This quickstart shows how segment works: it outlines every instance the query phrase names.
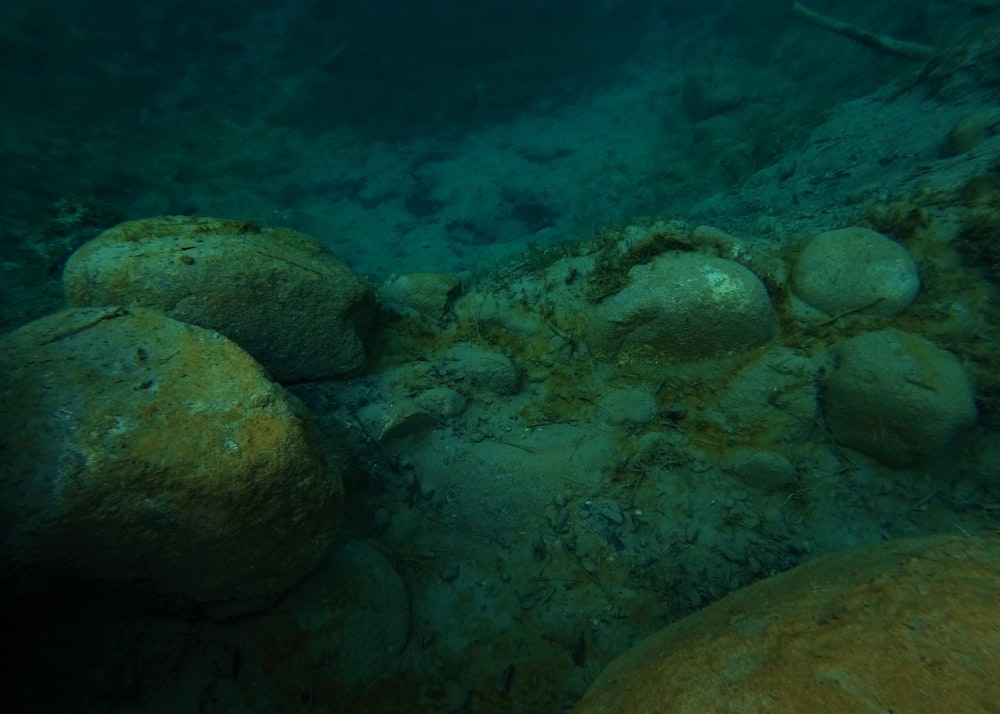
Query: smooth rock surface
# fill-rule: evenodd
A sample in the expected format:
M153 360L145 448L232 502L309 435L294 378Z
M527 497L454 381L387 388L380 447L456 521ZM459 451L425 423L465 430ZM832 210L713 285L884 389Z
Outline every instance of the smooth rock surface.
M592 350L601 360L622 362L637 361L660 362L695 360L725 352L756 347L768 342L775 330L775 315L765 287L753 273L738 263L697 253L666 253L647 263L634 266L629 272L629 284L596 307L590 321L588 336Z
M125 222L99 235L76 251L68 261L62 278L69 303L74 306L135 305L154 308L178 320L217 330L239 344L281 381L327 378L356 370L364 360L363 338L369 326L371 301L367 289L353 271L316 242L288 229L260 227L246 222L197 217L171 216Z
M342 504L341 474L327 460L302 408L243 350L222 335L140 308L73 308L31 323L0 341L0 511L0 562L8 575L70 577L135 587L170 604L228 602L252 604L271 598L293 586L323 558L340 524Z
M855 311L882 316L893 316L905 310L914 300L919 290L920 282L916 264L905 247L881 234L865 228L851 227L822 233L811 238L797 259L793 272L794 290L803 301L829 315L839 315Z
M869 714L873 712L907 712L915 714L994 711L1000 698L1000 619L995 608L1000 594L1000 537L949 535L897 540L879 546L820 557L790 571L742 589L651 636L608 666L573 710L574 714L697 714L709 712L767 712L771 714Z
M863 452L889 465L905 466L942 450L958 432L972 425L977 417L973 389L961 364L952 354L939 348L920 336L894 329L888 329L860 335L844 341L834 348L835 366L826 381L823 404L827 427L838 443Z

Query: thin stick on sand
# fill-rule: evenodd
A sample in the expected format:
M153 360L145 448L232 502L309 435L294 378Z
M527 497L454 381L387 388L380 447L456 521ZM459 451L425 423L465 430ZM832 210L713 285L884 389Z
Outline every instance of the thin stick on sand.
M797 2L793 2L791 10L794 15L823 29L841 35L861 44L886 53L902 57L914 59L927 59L939 53L933 46L910 42L871 32L848 23L816 12Z

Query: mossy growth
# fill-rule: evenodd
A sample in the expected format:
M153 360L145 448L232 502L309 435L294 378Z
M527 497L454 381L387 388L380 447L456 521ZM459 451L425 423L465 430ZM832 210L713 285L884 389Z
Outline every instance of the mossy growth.
M993 166L986 174L972 178L956 191L956 201L967 208L956 242L958 248L965 262L983 271L984 276L995 283L1000 283L1000 163Z
M914 238L921 232L929 228L931 224L931 218L926 208L910 200L895 200L888 203L874 205L867 209L861 218L861 223L865 224L875 231L892 236L905 243Z
M628 282L628 271L636 265L642 264L667 251L679 251L688 252L696 250L690 226L678 221L655 223L642 235L628 244L629 237L628 232L635 224L621 224L609 227L599 232L594 241L595 269L588 278L585 296L588 302L595 304L622 289Z

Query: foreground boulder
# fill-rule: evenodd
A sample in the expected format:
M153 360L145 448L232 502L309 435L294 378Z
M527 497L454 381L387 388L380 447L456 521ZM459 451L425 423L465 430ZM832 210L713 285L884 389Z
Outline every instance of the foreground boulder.
M959 535L900 540L875 547L820 557L788 572L743 589L652 636L609 665L572 712L578 714L702 714L709 712L767 712L771 714L868 714L875 711L927 714L994 711L1000 696L1000 618L996 606L1000 593L1000 537Z
M158 309L173 318L219 331L248 351L280 381L327 378L355 370L364 362L363 338L371 318L372 297L358 277L326 249L306 237L286 229L261 227L246 222L199 217L167 216L123 223L101 234L70 256L62 281L71 306L136 305Z
M231 602L252 608L293 586L325 556L341 519L342 485L299 406L247 353L222 335L139 308L106 307L67 310L25 326L0 340L0 569L18 580L73 578L139 589L172 605Z

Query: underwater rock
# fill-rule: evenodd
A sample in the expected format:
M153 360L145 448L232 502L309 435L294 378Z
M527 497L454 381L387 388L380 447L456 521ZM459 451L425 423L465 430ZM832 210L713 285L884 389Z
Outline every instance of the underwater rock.
M745 484L770 492L786 489L794 483L796 476L795 467L785 456L774 451L742 447L734 447L726 450L720 464L722 468Z
M105 232L76 251L67 262L63 278L67 299L72 306L135 305L157 309L173 318L221 332L244 348L281 381L327 378L356 370L364 360L363 338L372 314L370 294L355 273L319 244L288 229L260 227L246 222L197 217L169 216L126 222Z
M22 327L0 341L0 451L5 455L0 477L0 513L3 522L0 561L6 572L32 583L37 575L89 580L136 589L167 606L225 602L229 613L259 609L300 580L324 557L341 520L342 483L334 464L328 462L302 408L241 348L221 335L142 308L72 308Z
M466 383L476 388L501 396L514 394L518 391L519 373L515 364L506 356L490 349L469 343L460 343L445 352L441 361L436 367L439 375L458 384Z
M444 420L459 415L465 408L468 400L460 393L455 390L445 387L435 387L422 392L415 397L415 401L424 409L439 420Z
M954 157L971 151L986 138L991 128L996 126L998 118L985 111L977 111L962 117L949 132L941 149L941 155L945 158Z
M706 712L768 712L772 714L859 714L873 712L988 712L1000 696L1000 650L994 645L999 629L994 606L1000 596L1000 540L997 536L937 535L897 540L872 547L818 557L787 572L751 585L656 633L608 665L574 709L574 714L702 714Z
M692 70L686 77L682 89L682 107L687 116L696 121L700 121L735 108L745 101L746 78L730 68L713 67Z
M352 541L337 548L302 585L294 590L282 603L283 613L294 613L294 628L280 628L273 636L287 652L306 646L301 654L309 668L320 668L329 673L345 698L361 692L396 662L405 648L409 631L411 605L406 585L399 574L379 551L364 542ZM293 670L297 663L293 662L288 665Z
M404 316L410 317L419 315L436 320L443 316L451 300L458 291L460 283L457 277L443 273L415 273L401 276L378 289L378 300L382 306Z
M937 347L922 337L893 328L857 336L840 343L834 348L836 365L826 381L823 404L828 428L838 443L858 450L889 465L905 466L941 450L960 431L972 425L976 418L973 389L962 366L954 355Z
M398 399L386 405L381 413L377 426L376 438L381 445L399 444L432 430L439 426L438 421L415 401L408 399ZM365 416L369 415L366 409Z
M775 331L776 319L765 287L753 273L738 263L697 253L674 253L661 254L649 263L635 265L629 272L629 285L597 306L590 321L588 338L591 348L598 358L607 361L646 361L650 362L694 360L729 351L757 347L767 342Z
M649 423L655 418L657 411L656 399L650 391L637 388L620 388L610 390L603 395L598 405L599 414L603 422L612 425L644 425Z
M821 233L811 238L799 256L793 271L794 290L800 298L813 307L834 316L856 311L882 316L893 316L905 310L915 299L920 286L916 264L905 247L881 234L865 228L853 227Z

